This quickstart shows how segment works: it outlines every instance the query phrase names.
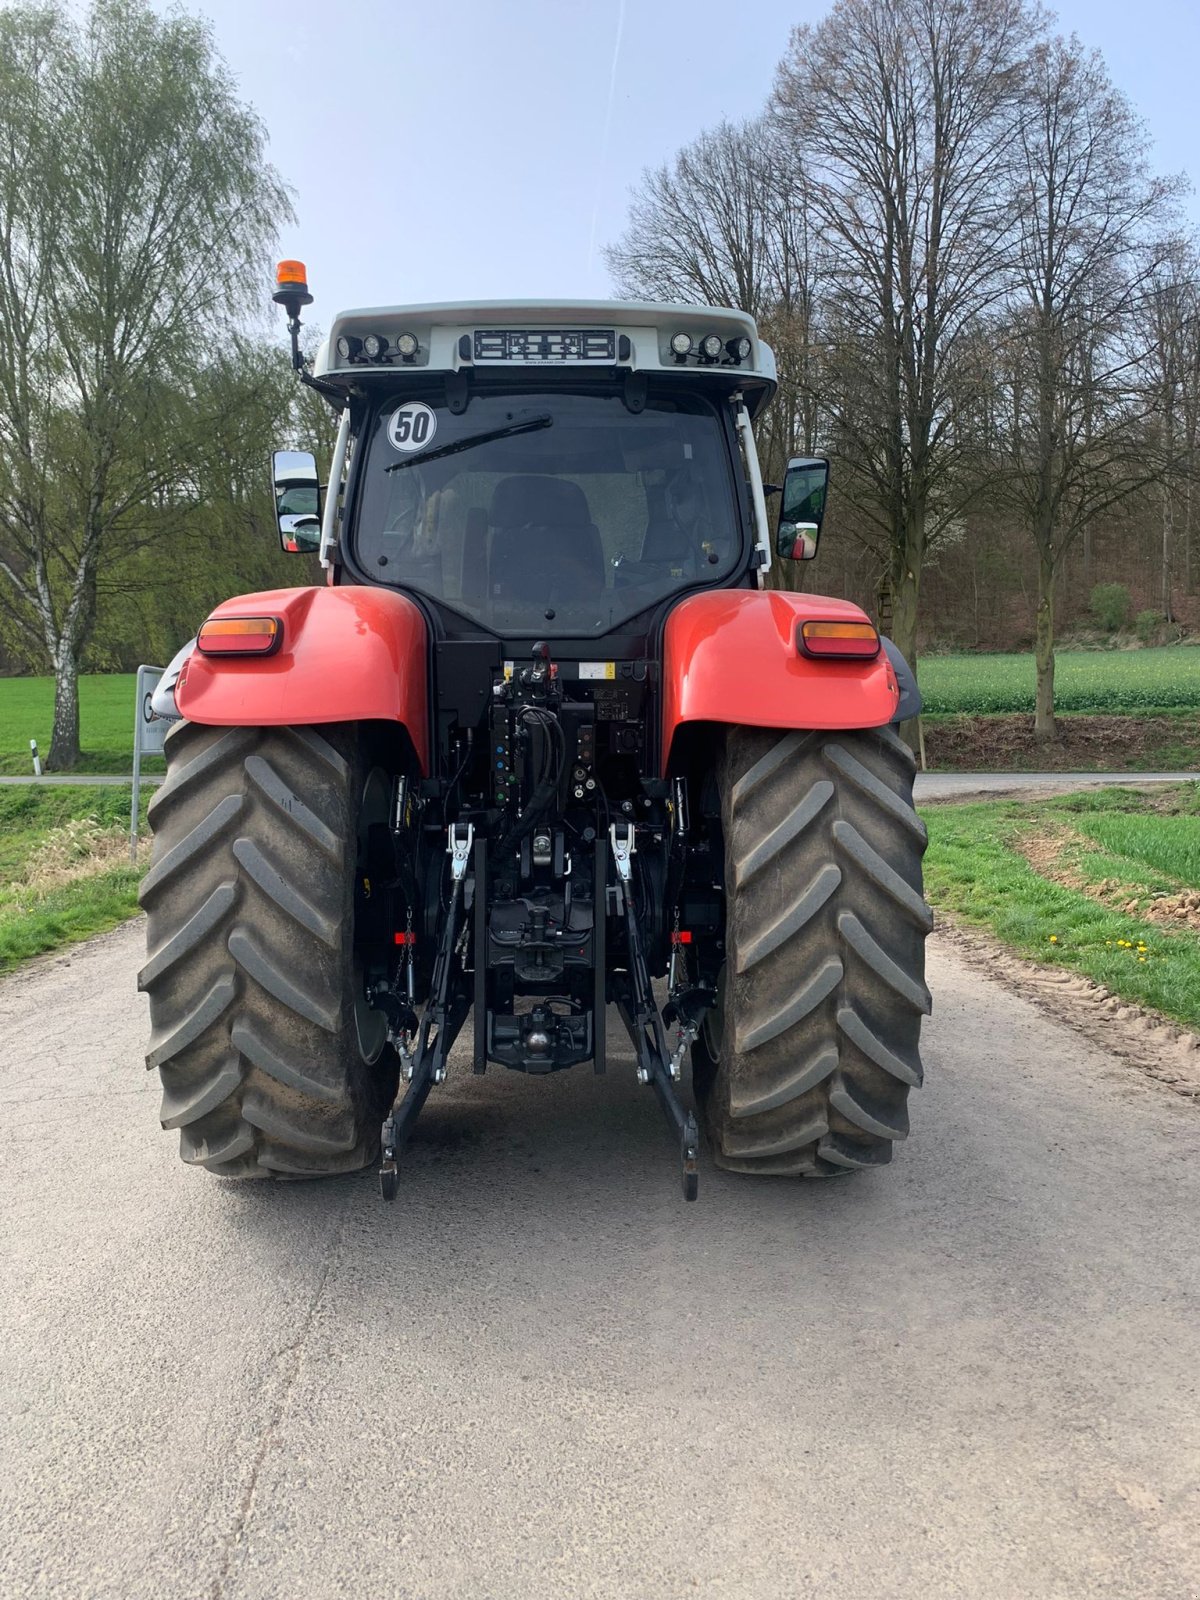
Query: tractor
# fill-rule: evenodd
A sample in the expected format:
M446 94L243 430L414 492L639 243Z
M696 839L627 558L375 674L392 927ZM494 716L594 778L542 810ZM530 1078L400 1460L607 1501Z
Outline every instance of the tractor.
M150 808L155 850L140 893L147 915L150 1064L162 1075L162 1126L179 1130L182 1159L229 1178L306 1178L377 1166L383 1196L394 1197L407 1140L465 1028L460 1070L607 1071L613 1024L628 1033L633 1069L664 1112L685 1198L696 1198L702 1127L717 1167L748 1174L825 1177L883 1165L908 1130L907 1091L920 1083L919 1028L931 1002L924 980L923 826L912 805L914 759L898 725L920 709L914 674L860 608L843 600L766 587L772 565L815 556L828 495L828 461L798 456L779 486L763 485L752 426L776 389L774 356L747 314L709 306L569 301L398 306L340 314L311 362L301 351L300 312L311 300L302 263L282 262L274 298L287 312L294 368L333 408L337 429L326 485L311 453L281 450L272 473L283 548L317 553L325 583L238 596L217 606L162 678L154 708L169 719L166 777Z

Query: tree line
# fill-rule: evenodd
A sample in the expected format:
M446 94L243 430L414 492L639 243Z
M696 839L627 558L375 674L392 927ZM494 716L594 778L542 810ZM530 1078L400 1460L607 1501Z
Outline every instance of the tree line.
M1049 31L1044 13L1020 0L839 0L819 24L795 28L761 116L703 131L669 163L642 175L623 234L606 255L619 291L642 298L734 304L752 313L777 353L781 390L759 434L768 477L778 482L789 454L823 452L834 462L833 526L845 547L838 565L910 658L929 629L924 580L940 566L961 571L971 550L975 587L1013 582L1013 541L1027 549L1038 685L1036 727L1042 738L1054 734L1054 652L1064 573L1095 570L1096 543L1156 555L1160 611L1171 618L1178 590L1196 587L1196 493L1200 477L1200 257L1179 216L1185 182L1153 172L1145 128L1095 52ZM773 581L789 588L805 580L803 567L776 562ZM962 587L939 598L948 612L971 598Z
M289 194L265 157L265 130L239 97L206 23L176 11L161 15L143 0L96 0L85 14L57 1L0 10L0 661L10 668L54 673L54 723L48 766L69 768L80 757L77 673L167 659L220 597L239 588L303 581L306 574L281 555L274 530L267 461L272 444L321 430L278 347L254 330L277 228L291 217Z

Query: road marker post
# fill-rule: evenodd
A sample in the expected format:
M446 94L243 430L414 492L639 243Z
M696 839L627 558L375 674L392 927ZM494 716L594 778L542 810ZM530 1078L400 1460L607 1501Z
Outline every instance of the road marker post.
M30 745L34 774L36 778L42 776L42 768L36 739L30 739Z
M170 723L156 714L151 704L153 693L165 669L141 664L137 671L130 838L130 861L136 866L140 799L141 761L143 754L162 754L164 747L165 735Z

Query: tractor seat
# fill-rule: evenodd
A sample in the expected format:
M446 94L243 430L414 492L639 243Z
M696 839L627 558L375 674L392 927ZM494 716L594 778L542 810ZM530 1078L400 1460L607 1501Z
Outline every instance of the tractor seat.
M500 481L493 494L489 513L488 586L492 602L539 605L585 601L597 595L605 586L604 552L598 529L592 521L585 493L577 484L551 476L517 475Z

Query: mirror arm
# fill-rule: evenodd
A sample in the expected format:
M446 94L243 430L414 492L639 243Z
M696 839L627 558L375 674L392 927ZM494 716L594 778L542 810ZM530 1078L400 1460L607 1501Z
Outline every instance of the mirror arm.
M321 566L327 570L336 564L337 554L336 523L338 504L341 497L341 483L350 438L351 414L348 403L343 409L331 462L323 509L319 556Z
M772 555L770 532L761 473L751 420L742 395L739 390L729 397L735 408L735 421L742 443L745 458L757 535L754 557L756 568L755 574L758 588L765 588Z

